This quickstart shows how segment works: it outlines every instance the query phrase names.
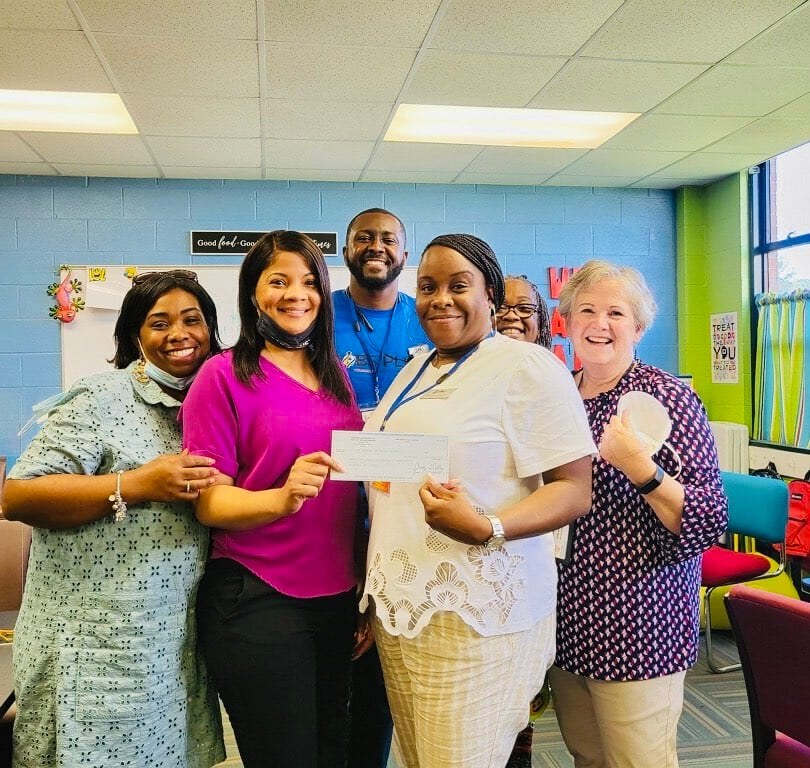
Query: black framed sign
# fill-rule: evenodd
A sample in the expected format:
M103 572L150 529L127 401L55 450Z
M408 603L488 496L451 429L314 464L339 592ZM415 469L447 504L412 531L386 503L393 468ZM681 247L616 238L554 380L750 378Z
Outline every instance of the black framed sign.
M267 233L263 231L190 231L190 251L192 255L245 255L260 237ZM338 254L337 247L337 232L303 232L315 241L325 256L334 256Z

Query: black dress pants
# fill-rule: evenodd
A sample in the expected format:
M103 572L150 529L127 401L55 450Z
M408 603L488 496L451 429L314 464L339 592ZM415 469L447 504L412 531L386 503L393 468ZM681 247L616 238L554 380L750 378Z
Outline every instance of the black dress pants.
M198 593L198 622L200 642L210 673L230 719L244 768L341 768L346 765L351 658L356 620L356 597L354 589L340 595L312 598L296 598L279 593L238 563L223 557L209 562Z

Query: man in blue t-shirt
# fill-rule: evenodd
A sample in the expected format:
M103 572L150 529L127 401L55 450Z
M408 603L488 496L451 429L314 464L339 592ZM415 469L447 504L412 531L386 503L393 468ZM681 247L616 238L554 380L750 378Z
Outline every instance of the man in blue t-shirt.
M381 208L372 208L357 214L348 225L343 253L345 262L351 274L349 288L333 292L335 320L335 340L338 355L346 366L359 405L364 414L373 410L397 374L415 352L426 349L429 342L416 316L414 299L398 291L398 278L407 261L405 226L397 216ZM377 651L373 647L353 663L351 719L348 768L386 768L391 743L392 723Z
M407 261L405 228L399 218L384 209L372 208L357 214L349 224L343 253L345 262L351 273L349 288L333 292L335 319L335 339L338 354L346 366L361 410L373 409L398 373L416 351L427 348L428 340L416 316L414 298L398 291L398 278Z

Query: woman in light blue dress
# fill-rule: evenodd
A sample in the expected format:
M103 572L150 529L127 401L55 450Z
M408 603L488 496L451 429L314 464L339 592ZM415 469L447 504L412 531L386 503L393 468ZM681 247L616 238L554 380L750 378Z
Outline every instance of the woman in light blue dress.
M201 362L219 349L215 306L192 272L175 270L137 275L124 300L116 327L116 370L81 378L58 400L43 427L11 471L4 492L4 515L34 526L27 581L14 641L14 671L18 710L14 729L13 768L118 768L207 768L224 759L218 706L197 649L193 608L208 549L207 530L195 520L189 501L217 478L207 459L182 453L177 410Z

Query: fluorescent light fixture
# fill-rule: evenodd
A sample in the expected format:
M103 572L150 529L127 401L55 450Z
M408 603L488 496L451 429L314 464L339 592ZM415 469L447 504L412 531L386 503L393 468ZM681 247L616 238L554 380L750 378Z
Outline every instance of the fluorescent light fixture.
M47 91L0 90L0 130L116 134L137 134L138 131L118 94Z
M596 148L639 117L639 113L593 112L536 109L400 104L385 136L385 141L398 141L528 147L581 148Z

